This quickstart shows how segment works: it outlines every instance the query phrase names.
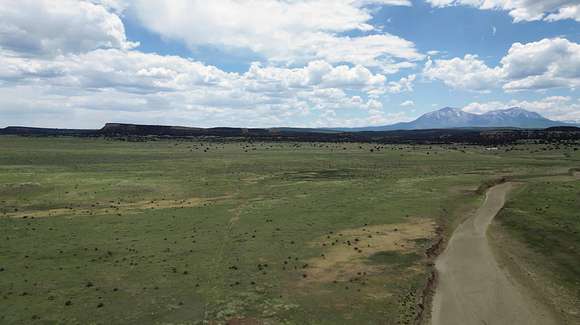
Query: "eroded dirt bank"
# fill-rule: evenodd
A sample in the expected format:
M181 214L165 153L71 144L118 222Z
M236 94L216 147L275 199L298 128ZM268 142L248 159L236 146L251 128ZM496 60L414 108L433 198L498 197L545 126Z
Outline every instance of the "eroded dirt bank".
M512 183L505 183L493 187L488 191L484 202L476 213L459 226L453 234L445 250L436 261L436 267L439 278L432 306L432 325L507 324L511 325L524 324L557 324L556 320L548 309L530 297L524 288L520 287L509 275L506 270L500 268L498 263L494 256L486 235L488 227L495 216L504 205L506 196L512 187Z

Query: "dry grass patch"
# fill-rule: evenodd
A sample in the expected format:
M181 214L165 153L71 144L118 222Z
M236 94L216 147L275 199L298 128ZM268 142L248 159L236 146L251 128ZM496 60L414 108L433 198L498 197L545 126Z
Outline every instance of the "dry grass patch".
M5 214L6 216L14 218L38 218L64 216L79 216L96 215L117 214L122 215L140 213L146 210L181 208L191 208L223 200L229 198L229 196L220 196L222 197L204 198L192 198L176 200L161 199L159 200L149 200L134 202L127 202L113 201L106 203L100 203L94 204L89 207L73 207L59 208L40 210L32 210L16 211Z
M412 253L418 253L417 240L434 237L436 225L433 220L425 219L415 219L406 223L378 225L346 230L336 233L330 233L312 244L324 246L324 252L322 256L309 260L305 279L301 283L305 285L313 283L329 283L335 281L346 281L358 276L378 273L382 270L381 266L369 262L371 257L383 252Z

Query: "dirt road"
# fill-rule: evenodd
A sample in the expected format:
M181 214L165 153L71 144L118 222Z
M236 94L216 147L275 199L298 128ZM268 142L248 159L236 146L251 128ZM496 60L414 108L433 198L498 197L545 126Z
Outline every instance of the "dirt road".
M504 205L506 195L511 188L512 184L506 183L494 187L489 190L483 204L476 213L459 226L453 234L446 249L436 262L439 279L433 303L432 320L432 325L450 325L459 324L463 325L478 324L499 325L540 324L545 325L557 323L550 312L543 306L529 296L524 289L517 284L504 269L500 267L493 254L486 234L488 227L495 216Z

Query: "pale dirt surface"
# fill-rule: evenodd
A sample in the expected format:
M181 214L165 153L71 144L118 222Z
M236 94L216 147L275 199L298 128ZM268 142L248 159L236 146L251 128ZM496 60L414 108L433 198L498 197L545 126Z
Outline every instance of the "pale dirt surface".
M435 234L436 223L429 219L415 219L405 223L367 226L362 228L344 230L334 234L325 236L312 245L324 245L324 255L308 260L308 267L305 271L308 277L301 281L301 285L309 285L313 283L329 283L333 281L347 281L362 274L369 275L382 272L382 268L366 263L372 255L379 252L392 251L403 253L422 253L417 251L416 240L432 238Z
M212 203L230 198L229 196L206 198L190 198L178 200L163 199L159 200L150 200L135 202L113 202L97 204L95 206L87 207L80 207L60 208L40 210L28 210L13 212L4 215L15 218L31 217L38 218L48 217L69 216L98 215L113 214L120 213L124 214L139 213L145 210L158 209L183 208L189 208L203 205L204 204Z
M499 325L503 324L516 325L539 324L543 325L558 324L553 315L548 309L532 298L522 286L516 283L506 270L500 268L494 255L486 234L488 227L495 216L504 205L506 195L513 186L509 182L494 187L489 190L481 207L455 230L445 250L436 261L436 267L439 278L433 302L431 321L433 325L450 325L459 324L463 325L478 324Z

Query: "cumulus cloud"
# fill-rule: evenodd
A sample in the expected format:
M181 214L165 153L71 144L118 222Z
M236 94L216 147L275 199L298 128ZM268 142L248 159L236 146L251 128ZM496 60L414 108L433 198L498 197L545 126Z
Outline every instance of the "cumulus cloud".
M544 20L549 21L553 21L567 19L572 19L580 22L580 5L577 0L486 0L425 0L434 7L441 7L462 5L474 7L483 10L499 10L508 11L509 15L512 16L515 22Z
M488 102L473 102L463 107L463 111L464 111L476 114L482 114L491 111L509 108L510 107L514 107L504 102L498 101L490 101Z
M136 44L127 40L121 17L140 1L129 0L20 0L0 2L0 109L3 124L21 124L64 127L72 125L94 127L111 120L128 122L200 125L265 126L287 124L313 126L322 123L339 126L350 122L334 123L338 111L355 110L376 120L384 115L381 97L386 93L412 90L413 75L394 81L388 81L384 71L390 66L393 71L414 64L401 59L410 55L412 60L422 58L410 42L385 34L351 38L334 35L345 30L373 31L373 27L367 23L370 16L368 7L379 4L410 5L406 0L356 1L332 2L331 16L322 15L314 19L297 19L301 15L308 15L310 9L320 9L321 0L291 2L281 1L253 1L250 5L273 6L273 11L285 9L290 17L286 21L272 22L278 29L273 31L256 24L247 27L267 32L293 31L294 23L301 32L279 40L296 42L303 34L320 42L315 52L299 48L297 57L288 52L288 60L296 60L296 65L280 64L274 59L261 63L253 63L246 72L233 73L184 57L143 53L135 48ZM203 3L210 6L247 4L241 1ZM174 10L200 3L174 1ZM360 47L360 55L355 55L350 45ZM233 31L220 31L218 27L216 36L223 32L233 37ZM308 58L302 64L298 63L301 56ZM222 19L213 23L223 23Z
M415 106L415 105L414 101L410 100L409 100L402 102L400 105L400 106L405 107L411 107Z
M347 63L369 67L378 67L389 73L395 72L402 68L413 67L416 62L421 60L425 57L417 51L413 43L397 36L386 33L380 33L369 22L372 18L369 6L378 5L411 5L409 0L343 0L339 1L317 0L299 0L295 1L269 0L251 1L247 0L201 1L177 0L166 1L134 0L131 7L138 18L146 28L165 37L182 41L193 49L202 46L211 46L229 50L242 48L250 50L264 57L267 61L283 65L301 65L312 60L324 60L330 63ZM364 34L358 36L345 36L344 32L356 31Z
M384 75L374 73L362 66L349 67L345 65L334 66L324 61L314 61L302 68L285 68L266 66L254 62L244 74L226 72L218 68L195 61L176 56L166 56L136 51L126 51L115 49L100 49L84 53L61 56L49 60L0 56L0 62L6 62L0 69L0 77L6 80L10 79L33 82L40 79L50 79L51 84L88 89L99 89L110 88L121 89L128 92L151 93L166 91L186 91L199 87L212 87L216 89L241 89L248 92L269 93L309 89L335 88L368 91L385 86L386 79Z
M387 92L387 78L383 75L374 73L362 66L333 65L325 61L314 61L301 68L285 68L253 64L245 73L228 73L218 68L185 58L116 49L99 49L79 54L60 55L51 59L40 57L16 57L0 53L0 86L0 111L5 118L3 123L9 123L11 115L32 120L38 119L26 114L35 108L44 123L55 121L55 126L71 122L72 116L80 116L80 111L88 117L99 118L92 123L104 123L103 119L106 115L91 111L107 112L117 120L121 117L134 122L150 119L176 124L213 125L236 125L269 126L279 124L288 119L292 119L304 126L315 122L304 117L316 112L330 117L332 111L353 110L375 113L383 108L377 92ZM44 115L61 116L61 120ZM87 123L80 120L80 125ZM63 121L65 115L70 117Z
M433 80L437 79L449 86L459 89L466 89L476 91L487 91L496 86L497 82L501 79L502 74L500 69L489 68L483 61L479 59L477 55L472 55L468 54L463 58L455 58L447 60L437 60L433 61L429 59L424 67L423 74L426 78Z
M110 11L120 14L127 9L130 0L87 0L98 5L100 5L104 7Z
M525 44L517 43L513 44L508 53L501 61L502 69L508 81L503 87L507 90L538 89L543 89L559 87L564 87L577 88L580 84L580 44L572 42L562 38L555 38L553 39L544 39L540 41Z
M580 122L580 100L567 96L551 96L535 101L523 100L500 101L478 102L473 102L465 106L462 110L469 112L479 114L485 113L494 110L503 109L511 107L520 107L524 109L536 112L546 117L554 120Z
M68 53L77 53L100 48L109 48L128 49L137 45L128 41L125 34L124 26L119 16L107 10L104 6L87 1L69 0L5 0L0 3L0 47L6 52L11 52L26 56L58 55Z
M475 55L467 55L463 58L455 58L447 60L428 60L422 73L427 79L438 80L453 88L477 91L488 91L497 87L501 87L507 91L532 90L543 90L553 88L567 88L574 89L580 86L580 44L561 38L553 38L525 44L514 43L497 67L490 67Z
M396 93L407 92L413 91L413 84L416 78L416 74L412 74L406 77L402 77L399 81L392 81L388 83L388 85L387 90L392 93Z
M326 116L322 119L317 119L313 125L316 127L325 127L329 125L345 127L361 127L372 126L389 125L394 123L411 121L412 119L403 112L386 112L382 110L370 110L368 116L364 117L345 117L341 116L339 117L334 115Z

